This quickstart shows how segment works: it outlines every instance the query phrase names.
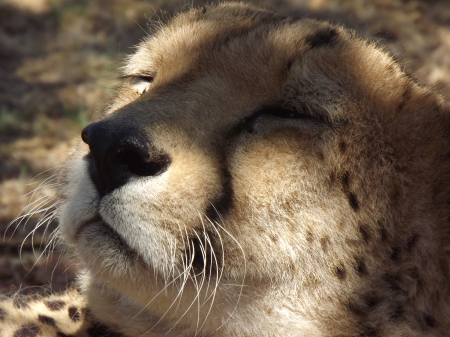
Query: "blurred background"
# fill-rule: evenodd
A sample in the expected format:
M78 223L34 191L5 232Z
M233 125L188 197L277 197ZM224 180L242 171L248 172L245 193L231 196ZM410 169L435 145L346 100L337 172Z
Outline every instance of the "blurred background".
M64 248L52 239L57 224L51 217L51 205L56 201L54 189L56 181L52 175L71 152L71 148L78 143L81 130L90 120L94 112L106 104L117 79L117 69L126 55L133 52L133 46L146 36L155 23L167 20L175 13L203 3L197 0L188 3L177 0L0 0L0 294L19 290L29 293L63 290L73 279L76 262ZM386 0L252 0L252 2L291 16L325 19L354 29L361 35L377 43L399 60L405 70L421 82L431 86L450 101L450 1ZM30 214L15 222L11 222L24 210ZM34 231L39 219L43 220L41 226Z

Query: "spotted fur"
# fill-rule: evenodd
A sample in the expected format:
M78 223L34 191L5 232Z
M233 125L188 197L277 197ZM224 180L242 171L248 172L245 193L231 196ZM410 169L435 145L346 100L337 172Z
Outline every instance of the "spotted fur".
M141 43L122 69L124 79L115 98L100 118L83 131L81 144L60 173L60 204L57 211L62 238L73 247L82 263L79 279L82 295L71 292L35 301L13 298L0 303L0 329L8 336L95 336L350 336L447 336L450 329L449 253L450 234L450 107L437 94L413 82L387 54L344 28L309 19L293 20L246 4L230 3L184 12Z

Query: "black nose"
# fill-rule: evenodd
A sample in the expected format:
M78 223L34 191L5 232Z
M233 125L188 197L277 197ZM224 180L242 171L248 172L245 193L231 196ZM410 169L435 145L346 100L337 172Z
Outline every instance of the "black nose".
M149 139L143 132L138 129L133 127L115 126L112 122L106 121L101 121L89 125L83 129L81 136L83 141L89 145L90 153L86 158L89 163L89 173L100 195L104 196L119 187L127 183L130 178L134 176L155 176L165 171L170 163L170 158L165 152L161 151L150 145Z

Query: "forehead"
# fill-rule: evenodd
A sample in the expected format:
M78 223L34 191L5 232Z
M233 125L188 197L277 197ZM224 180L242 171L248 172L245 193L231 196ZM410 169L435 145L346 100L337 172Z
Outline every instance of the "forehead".
M307 19L296 21L262 9L247 7L241 4L227 4L200 10L191 11L178 16L139 46L136 53L131 57L124 69L125 75L142 74L151 74L168 79L181 74L205 72L223 75L243 77L282 74L293 59L300 56L308 49L304 42L306 38L319 30L329 26L325 23Z
M201 107L208 103L214 105L214 111L238 111L243 114L270 104L288 104L292 107L302 107L306 101L309 109L323 117L329 110L332 120L341 120L344 109L335 107L342 104L343 94L339 84L332 79L339 78L348 86L350 82L358 86L352 74L356 71L361 72L361 66L351 66L351 62L344 62L349 54L356 55L367 64L359 43L351 38L344 29L325 22L309 19L294 20L262 9L234 3L229 3L207 8L206 11L195 10L179 15L141 43L123 68L124 75L153 77L152 88L146 97L153 100L157 97L168 102L189 104L190 109Z

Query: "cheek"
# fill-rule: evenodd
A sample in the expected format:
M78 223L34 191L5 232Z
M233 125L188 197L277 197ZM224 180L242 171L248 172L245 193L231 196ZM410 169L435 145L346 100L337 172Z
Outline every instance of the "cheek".
M323 149L323 144L319 144L313 137L301 136L294 134L278 132L258 140L249 142L240 146L231 160L231 170L233 177L233 185L236 196L251 203L250 208L257 212L260 210L264 212L267 208L275 205L283 210L282 203L287 207L299 207L303 204L307 204L322 198L328 185L327 174L327 166Z
M290 268L290 264L298 265L307 255L305 248L308 243L308 233L330 225L331 211L324 206L337 198L335 191L330 186L328 170L324 153L320 144L307 139L291 138L278 134L240 146L231 160L230 172L232 172L234 196L236 200L234 210L227 222L229 232L241 245L247 257L247 263L264 260L253 267L261 273L282 273Z

